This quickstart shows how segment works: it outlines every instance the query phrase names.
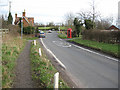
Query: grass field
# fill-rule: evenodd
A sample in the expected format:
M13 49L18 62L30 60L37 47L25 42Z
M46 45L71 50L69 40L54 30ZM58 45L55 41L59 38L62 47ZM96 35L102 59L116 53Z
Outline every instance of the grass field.
M57 71L53 66L50 61L51 60L48 60L46 56L43 52L42 50L42 56L39 56L39 51L38 51L40 47L40 45L37 41L37 45L35 47L32 43L31 48L31 56L30 54L31 58L32 73L33 80L35 80L38 84L40 89L41 88L53 88L54 80L54 75ZM59 88L68 88L67 84L65 84L65 83L60 77L59 84Z
M47 30L55 28L56 27L39 27L37 28L43 30L47 29ZM60 26L60 30L67 30L68 28L69 27L64 27Z
M60 27L60 30L67 30L69 28L67 27Z
M55 27L38 27L38 29L42 29L43 30L47 29L51 29Z

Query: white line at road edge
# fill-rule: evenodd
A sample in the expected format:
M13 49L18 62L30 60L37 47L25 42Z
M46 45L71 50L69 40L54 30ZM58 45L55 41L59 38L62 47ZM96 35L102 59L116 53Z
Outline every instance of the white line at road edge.
M63 68L66 69L65 65L55 56L51 50L49 50L43 42L42 38L40 38L41 42L47 51L51 54L52 54L52 55Z
M79 46L72 44L74 46L80 49L87 51L91 53L98 54L96 55L102 56L106 58L110 59L114 61L118 62L120 61L116 59L111 57L100 54L96 52L92 51L88 49L83 48Z

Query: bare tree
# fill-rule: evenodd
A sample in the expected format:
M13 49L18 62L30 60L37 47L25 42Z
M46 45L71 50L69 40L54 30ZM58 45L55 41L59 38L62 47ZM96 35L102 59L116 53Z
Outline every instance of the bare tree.
M2 25L1 23L2 27L3 28L8 28L7 19L6 21L3 15L2 16L1 20L2 18Z
M77 13L78 14L80 19L82 20L91 19L91 17L90 12L86 11L79 11L81 12Z
M67 26L72 26L73 24L74 19L74 15L71 11L69 14L68 12L65 16L65 18Z
M85 11L82 10L78 13L76 14L78 14L80 19L85 21L86 20L91 20L93 24L93 29L95 29L95 23L100 16L100 13L96 12L96 5L95 0L91 0L90 5L92 9L93 10L87 11L83 10Z
M112 25L113 21L113 17L108 17L106 18L101 18L101 20L98 20L94 23L96 23L96 28L101 30L106 29L107 29Z
M0 16L0 30L2 27L2 16Z

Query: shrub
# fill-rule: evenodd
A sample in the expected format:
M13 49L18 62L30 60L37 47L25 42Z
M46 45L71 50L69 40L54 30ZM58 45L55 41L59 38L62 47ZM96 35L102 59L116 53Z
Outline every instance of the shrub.
M72 33L72 37L78 37L76 35L76 31L73 31Z
M28 26L29 27L24 27L23 30L23 34L33 34L34 32L34 27Z

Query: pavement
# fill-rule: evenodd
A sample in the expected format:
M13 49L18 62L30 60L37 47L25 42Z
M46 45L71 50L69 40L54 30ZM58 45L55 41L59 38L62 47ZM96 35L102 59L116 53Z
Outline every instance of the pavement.
M57 59L58 60L65 66L65 70L69 72L74 79L78 86L78 87L85 88L118 88L118 62L114 60L111 59L113 59L112 57L106 58L109 56L98 54L93 53L93 51L88 52L87 50L80 48L76 47L76 46L71 44L71 43L66 42L66 41L61 39L57 37L57 33L55 32L51 32L53 33L46 33L46 38L43 38L42 40L44 44L48 51L52 52L52 54L54 54Z

